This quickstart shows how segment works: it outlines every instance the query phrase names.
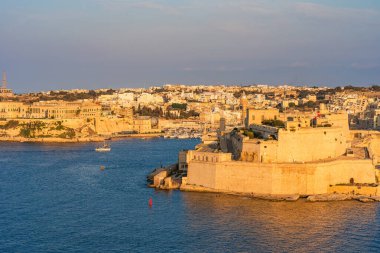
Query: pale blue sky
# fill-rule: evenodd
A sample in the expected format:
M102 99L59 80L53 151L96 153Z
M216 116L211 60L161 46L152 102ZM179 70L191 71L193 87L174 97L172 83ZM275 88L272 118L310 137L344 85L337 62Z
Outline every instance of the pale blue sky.
M282 84L287 83L317 85L363 85L380 84L380 0L323 0L317 1L295 0L236 0L232 1L216 0L177 0L155 1L109 0L0 0L0 70L7 70L10 85L18 92L54 89L114 87L144 87L169 83L241 84L262 83Z

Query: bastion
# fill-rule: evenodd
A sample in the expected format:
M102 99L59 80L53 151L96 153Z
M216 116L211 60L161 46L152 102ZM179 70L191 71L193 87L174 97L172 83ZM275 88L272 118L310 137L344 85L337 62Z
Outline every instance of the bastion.
M299 118L294 117L285 121L283 127L258 124L251 124L242 129L235 128L232 132L218 132L218 138L213 142L204 142L197 146L195 150L181 151L179 155L178 171L168 176L177 178L180 174L183 180L179 186L180 190L195 191L220 192L258 197L286 199L288 195L293 200L303 197L309 197L309 201L354 199L371 201L380 199L378 155L380 150L380 138L378 133L351 134L344 122L348 122L347 116L343 114L335 115L320 115L316 120L311 115L309 121L303 116ZM246 117L253 117L254 113L249 111Z

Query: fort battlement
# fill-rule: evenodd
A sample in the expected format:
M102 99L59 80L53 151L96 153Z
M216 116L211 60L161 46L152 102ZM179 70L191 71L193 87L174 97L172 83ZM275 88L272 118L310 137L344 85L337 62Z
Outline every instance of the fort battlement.
M380 152L380 137L366 138L353 142L348 131L347 117L341 114L337 115L331 114L327 125L325 115L323 124L308 125L306 118L288 121L281 127L276 127L251 123L248 129L236 129L229 133L219 135L219 143L197 145L197 150L184 151L180 153L179 160L180 170L186 175L182 183L181 189L186 190L225 192L232 193L247 194L253 196L307 196L334 193L336 191L344 194L351 186L364 185L369 188L360 192L369 192L378 194L379 172L377 168L377 156ZM247 116L256 121L256 116L261 115L265 120L265 110L248 110ZM277 115L277 110L271 110L273 117ZM350 187L340 188L334 186L349 185Z
M222 191L230 191L234 192L277 195L289 195L293 194L304 195L324 194L329 192L329 187L333 185L348 183L352 180L358 183L376 183L375 175L375 171L371 160L346 160L342 159L328 162L324 162L304 164L258 163L253 163L238 161L206 163L202 161L193 160L189 164L187 182L190 185L195 185Z
M189 150L187 156L188 154L189 159L192 163L194 161L205 162L209 162L213 163L224 162L232 161L231 155L230 153L214 152L203 152L195 151L191 150L190 152Z

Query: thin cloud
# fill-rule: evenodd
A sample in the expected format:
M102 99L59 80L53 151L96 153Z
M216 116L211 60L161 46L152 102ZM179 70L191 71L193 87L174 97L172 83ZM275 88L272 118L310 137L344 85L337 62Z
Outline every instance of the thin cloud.
M380 68L380 64L378 63L359 63L355 62L357 63L352 63L351 66L353 69L361 70L365 70L378 69Z
M293 68L305 68L310 66L311 65L307 62L300 61L296 61L296 62L291 63L289 66Z
M141 2L137 3L131 4L131 7L136 8L147 9L160 11L164 12L168 14L173 14L177 15L181 14L181 13L180 9L175 7L163 4L161 4L154 2Z
M263 1L254 1L256 2L243 0L244 1L234 1L227 3L220 3L216 6L220 9L230 9L228 10L234 9L243 13L255 14L260 15L272 15L278 13L278 6L274 5L271 5Z
M360 20L371 18L379 18L380 14L379 11L371 9L346 8L344 7L340 8L319 4L307 2L303 2L295 4L295 11L301 14L311 17L321 19L339 20L340 19L362 19Z
M100 5L107 9L112 10L128 10L135 9L150 10L157 11L165 13L165 14L178 15L182 14L181 8L178 8L168 4L164 4L152 1L140 1L120 0L97 0Z

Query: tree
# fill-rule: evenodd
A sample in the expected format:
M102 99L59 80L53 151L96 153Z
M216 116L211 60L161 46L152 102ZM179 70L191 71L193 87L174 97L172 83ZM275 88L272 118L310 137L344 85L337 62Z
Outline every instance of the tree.
M9 129L16 128L19 124L19 122L14 120L12 120L8 121L5 125L1 126L0 125L0 129Z
M187 105L186 103L180 104L182 103L173 103L171 106L171 108L176 109L185 110L187 109Z
M96 97L96 92L93 90L91 90L87 93L92 97Z
M317 105L317 103L312 101L308 101L303 105L306 107L311 108L315 108Z
M262 123L264 125L272 126L274 127L283 128L285 127L285 123L283 121L279 120L263 120Z

